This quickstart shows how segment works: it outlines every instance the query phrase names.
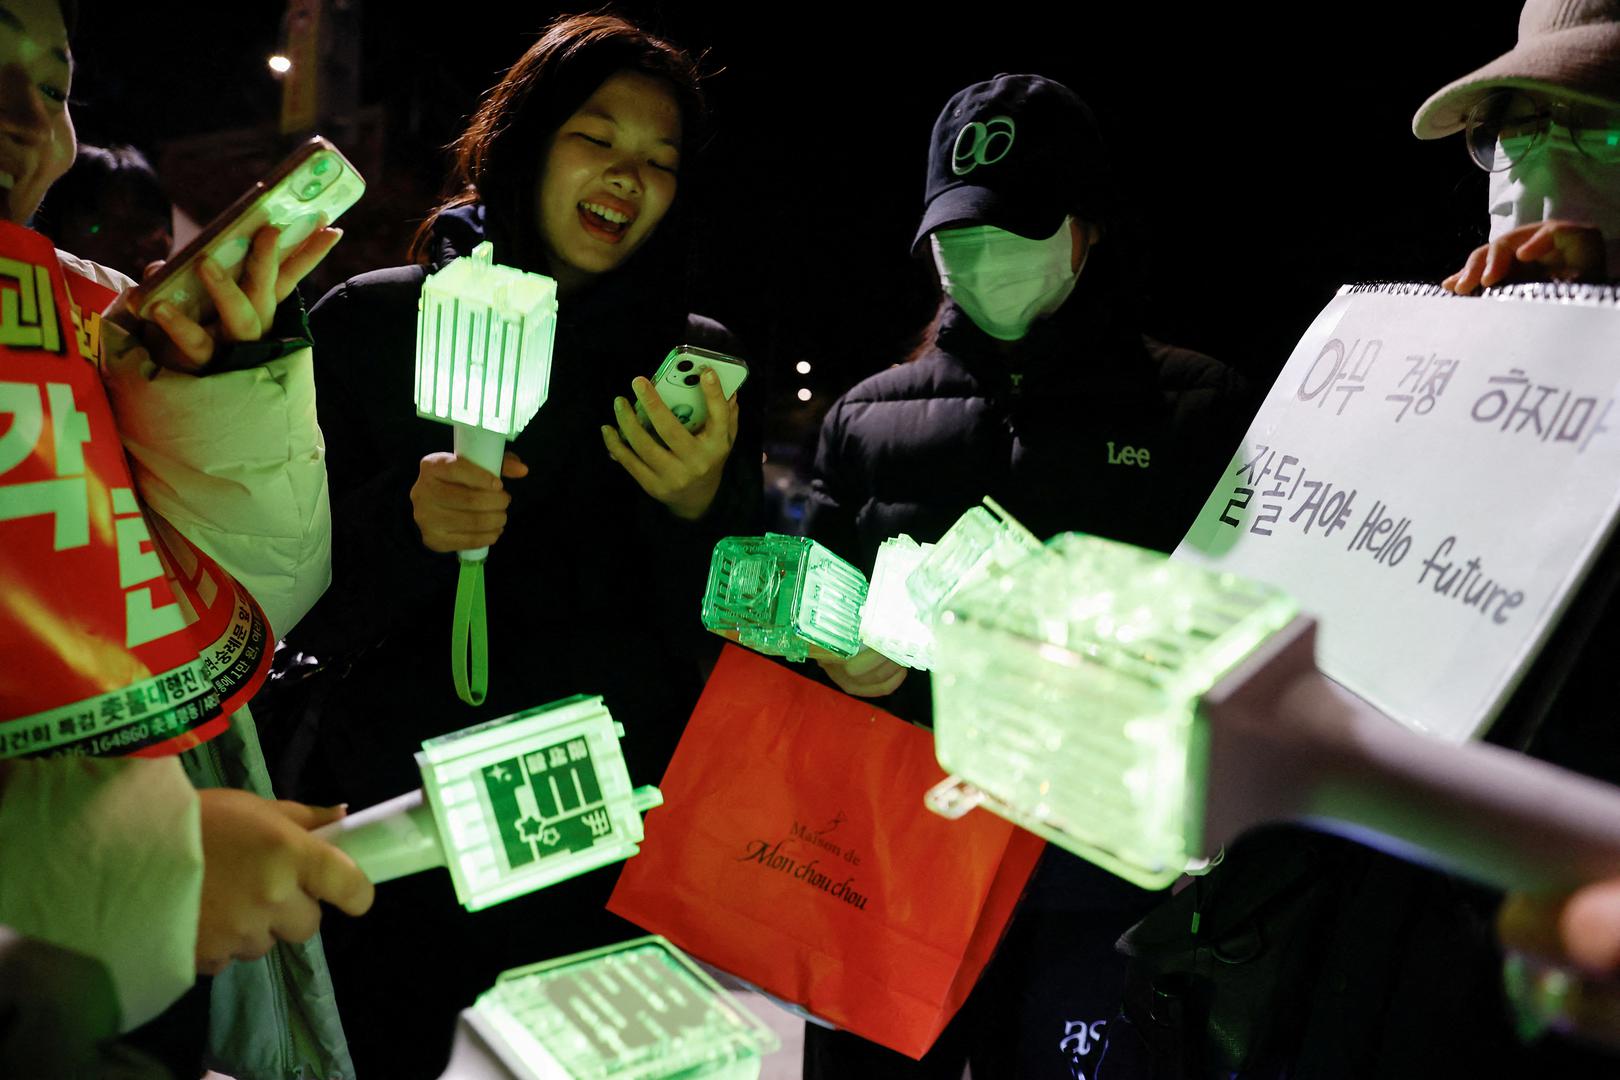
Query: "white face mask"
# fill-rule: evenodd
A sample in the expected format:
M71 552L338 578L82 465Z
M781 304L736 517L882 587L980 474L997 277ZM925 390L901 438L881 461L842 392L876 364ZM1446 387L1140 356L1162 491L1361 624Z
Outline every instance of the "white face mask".
M1066 217L1056 232L1044 240L1031 240L989 225L937 230L930 240L943 289L987 335L1005 341L1021 340L1035 321L1056 311L1066 301L1077 282L1079 271L1072 268L1071 218Z
M1493 241L1516 227L1546 220L1566 220L1595 226L1603 234L1609 275L1620 273L1620 165L1598 163L1576 149L1566 128L1553 124L1541 144L1507 170L1490 174L1489 202L1490 218L1490 237Z

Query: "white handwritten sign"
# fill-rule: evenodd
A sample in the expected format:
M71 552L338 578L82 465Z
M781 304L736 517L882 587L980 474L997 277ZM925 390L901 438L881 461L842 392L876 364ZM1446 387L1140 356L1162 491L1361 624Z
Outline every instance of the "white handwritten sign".
M1230 467L1175 556L1277 584L1320 619L1319 661L1324 671L1406 726L1457 742L1486 730L1565 607L1615 521L1620 495L1620 309L1611 289L1559 289L1462 299L1423 286L1345 287L1314 321L1273 386Z

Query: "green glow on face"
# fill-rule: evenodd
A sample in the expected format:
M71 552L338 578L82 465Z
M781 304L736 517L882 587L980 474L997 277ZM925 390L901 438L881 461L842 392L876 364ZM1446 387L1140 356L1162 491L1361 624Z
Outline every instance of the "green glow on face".
M641 812L662 802L656 788L632 789L618 740L623 734L599 698L580 695L424 742L416 757L441 836L459 900L471 911L554 884L635 854L643 835Z
M1289 596L1267 586L1170 560L1159 553L1072 532L1048 541L1045 556L1030 558L953 597L938 624L934 685L936 753L943 767L986 792L992 810L1138 885L1156 889L1174 881L1201 852L1193 851L1202 823L1207 737L1197 711L1199 698L1242 658L1293 617L1298 609Z
M494 987L480 996L472 1014L505 1064L519 1076L611 1080L702 1077L708 1080L748 1080L759 1075L762 1056L780 1046L773 1032L745 1010L739 1009L715 982L663 937L648 937L502 973Z
M932 665L934 635L931 626L920 619L915 603L906 586L917 565L935 548L930 544L918 545L910 536L902 535L883 542L878 551L865 604L862 610L859 636L863 643L899 663L916 670L929 670Z
M802 662L814 646L840 657L853 656L860 648L859 625L868 586L862 574L826 548L806 538L770 533L762 537L728 537L716 544L702 607L703 626L762 653Z
M555 280L493 263L493 248L486 240L469 256L456 259L425 280L419 303L414 401L419 415L478 428L510 438L520 433L548 397L557 306Z
M939 610L950 595L960 589L967 589L998 568L1014 565L1031 552L1040 550L1040 541L1003 511L1000 517L983 507L974 507L965 513L941 538L913 572L907 582L907 587L921 617L926 621Z

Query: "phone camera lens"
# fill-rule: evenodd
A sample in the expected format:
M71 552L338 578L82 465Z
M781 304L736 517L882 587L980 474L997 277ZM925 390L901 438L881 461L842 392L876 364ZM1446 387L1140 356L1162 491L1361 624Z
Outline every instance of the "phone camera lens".
M695 386L699 384L700 379L699 375L695 374L688 374L682 379L685 386Z
M330 158L322 156L316 159L312 165L311 170L314 175L319 176L324 175L329 169L332 163Z
M692 370L694 366L693 362L688 359L683 359L676 364L676 370L683 372L688 372Z
M321 193L323 186L322 182L318 180L312 180L305 184L300 193L302 198L307 200L312 199Z

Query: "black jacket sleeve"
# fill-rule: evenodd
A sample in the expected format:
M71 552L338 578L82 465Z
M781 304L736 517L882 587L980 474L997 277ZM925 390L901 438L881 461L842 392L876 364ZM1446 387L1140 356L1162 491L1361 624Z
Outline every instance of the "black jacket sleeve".
M394 627L414 623L410 616L454 587L455 557L432 552L423 546L413 518L409 494L423 452L411 386L415 327L414 314L423 274L419 267L404 267L361 276L333 289L310 313L310 328L319 348L316 375L318 417L326 443L333 526L333 579L331 587L289 640L302 649L323 657L353 653L379 641ZM448 428L441 448L450 448Z

